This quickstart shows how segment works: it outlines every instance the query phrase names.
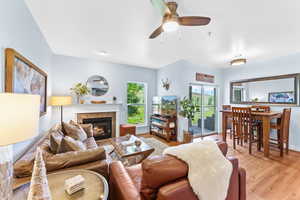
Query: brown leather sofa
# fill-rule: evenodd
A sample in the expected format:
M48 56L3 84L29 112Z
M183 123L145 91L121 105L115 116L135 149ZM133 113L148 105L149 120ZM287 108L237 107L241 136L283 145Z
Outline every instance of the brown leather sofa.
M13 187L16 188L25 183L29 181L31 176L34 162L35 154L37 147L40 147L43 151L45 161L48 174L49 173L54 173L60 171L75 169L82 169L91 170L103 175L108 178L109 163L111 162L110 156L97 150L98 145L96 143L94 137L89 137L84 143L87 149L86 151L80 152L73 151L60 154L53 154L50 149L49 144L49 134L61 127L57 126L53 128L44 136L37 142L19 159L14 163L14 182Z
M116 200L155 200L153 199L162 200L198 200L198 199L192 190L187 179L188 167L185 163L172 156L165 155L161 156L155 156L147 159L141 164L125 168L121 162L113 162L110 166L110 179L109 179L111 199ZM227 158L233 164L233 170L226 200L246 200L246 174L245 170L239 167L238 160L234 158ZM219 147L225 156L227 153L227 144L223 143L218 143Z

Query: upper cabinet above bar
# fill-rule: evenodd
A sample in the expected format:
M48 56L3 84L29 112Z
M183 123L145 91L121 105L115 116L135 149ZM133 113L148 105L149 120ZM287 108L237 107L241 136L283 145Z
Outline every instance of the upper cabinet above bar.
M263 104L282 105L299 106L299 86L300 74L291 74L287 75L283 75L270 77L257 78L244 80L234 81L230 83L230 100L232 104Z

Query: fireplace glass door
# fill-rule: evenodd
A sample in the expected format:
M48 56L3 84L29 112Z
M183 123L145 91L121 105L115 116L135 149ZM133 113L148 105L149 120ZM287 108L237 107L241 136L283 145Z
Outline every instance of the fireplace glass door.
M112 136L112 118L110 117L104 117L102 118L95 118L83 119L83 123L86 124L93 124L93 131L95 139L99 140L100 139L104 139L111 138Z

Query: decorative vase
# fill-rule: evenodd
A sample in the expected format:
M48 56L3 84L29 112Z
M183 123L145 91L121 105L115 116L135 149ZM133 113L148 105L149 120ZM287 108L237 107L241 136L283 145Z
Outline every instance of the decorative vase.
M184 136L183 143L188 144L186 143L191 143L193 141L193 137L192 133L188 131L184 131Z
M189 126L189 120L187 118L180 116L178 122L179 130L179 134L177 139L181 142L185 141L184 140L184 132L188 132Z
M81 98L83 97L81 96L77 96L77 103L80 104L84 104L85 100Z
M135 140L135 145L138 147L140 147L142 143L141 142L140 140Z

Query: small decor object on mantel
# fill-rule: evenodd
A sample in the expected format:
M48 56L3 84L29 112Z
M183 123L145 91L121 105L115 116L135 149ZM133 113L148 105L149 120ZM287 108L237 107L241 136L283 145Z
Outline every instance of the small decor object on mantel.
M72 93L76 95L77 96L77 100L79 104L84 104L84 99L82 99L82 97L88 95L90 93L90 89L84 84L80 83L77 83L74 87L70 89Z
M184 119L182 120L186 119L184 126L186 127L183 127L188 129L189 121L194 119L195 114L197 110L197 108L196 106L191 99L189 99L186 97L184 97L183 100L180 101L180 105L181 109L179 113L179 115L183 117ZM184 131L184 139L187 140L183 142L185 143L187 143L191 142L192 139L190 131Z
M106 101L101 101L91 100L91 103L94 104L106 104Z
M168 77L165 82L162 78L162 87L166 90L168 91L170 89L170 85L171 83L168 79Z
M117 103L117 97L113 96L113 103Z

